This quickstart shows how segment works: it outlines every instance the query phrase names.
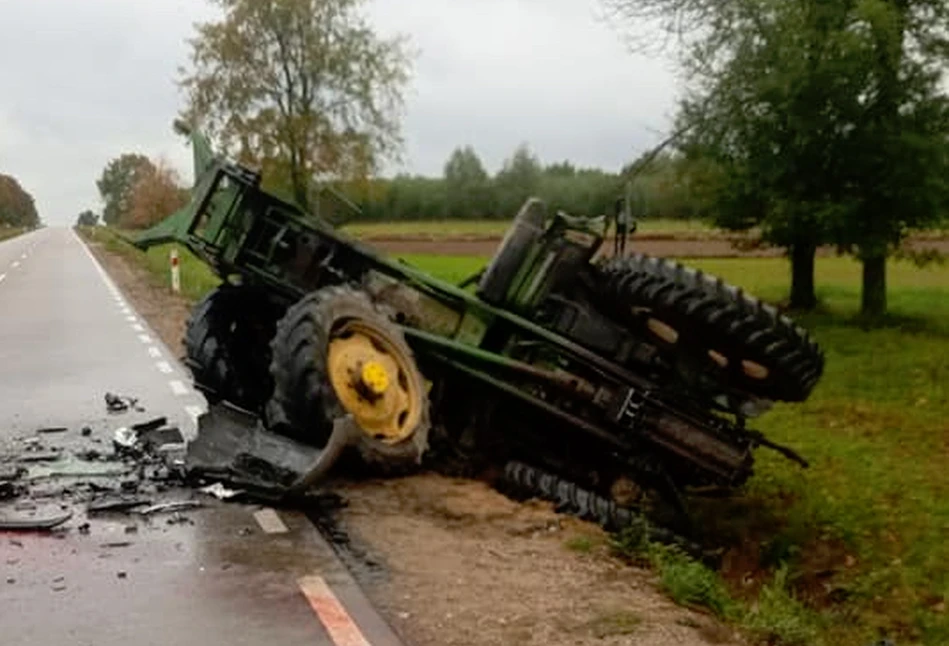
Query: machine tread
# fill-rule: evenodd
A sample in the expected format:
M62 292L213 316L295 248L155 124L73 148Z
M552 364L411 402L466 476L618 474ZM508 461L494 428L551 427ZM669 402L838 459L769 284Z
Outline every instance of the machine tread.
M739 356L759 363L769 369L769 376L763 380L755 380L732 371L724 375L731 385L765 399L798 402L807 399L823 372L824 356L819 346L804 329L774 307L715 276L685 266L675 261L637 253L608 259L597 264L601 280L598 292L604 309L631 323L634 318L629 310L634 307L649 308L662 320L696 338L706 339L718 351L728 356Z

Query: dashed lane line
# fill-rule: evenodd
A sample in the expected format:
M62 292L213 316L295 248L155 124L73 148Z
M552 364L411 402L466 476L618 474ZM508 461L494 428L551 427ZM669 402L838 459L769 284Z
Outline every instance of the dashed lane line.
M145 334L141 334L137 336L141 342L145 344L151 344L153 341L151 337L149 335Z
M11 265L12 268L17 268L20 266L20 262L18 261L14 261Z
M0 274L0 282L4 282L2 281L6 279L6 274Z
M134 331L138 332L144 332L144 327L140 324L136 323L131 326Z
M266 508L257 511L253 513L254 518L263 531L269 534L288 533L289 529L280 516L274 509Z
M149 346L147 350L149 355L154 358L160 358L162 355L160 349L154 346Z
M156 366L159 371L165 374L170 374L174 371L171 365L166 361L161 361L156 363Z

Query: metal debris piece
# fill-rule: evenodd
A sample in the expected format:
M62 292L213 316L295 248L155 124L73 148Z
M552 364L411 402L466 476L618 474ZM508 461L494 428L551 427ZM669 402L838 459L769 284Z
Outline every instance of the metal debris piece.
M200 489L201 492L211 495L220 500L226 500L237 496L245 492L241 490L235 490L226 488L222 483L217 482Z
M35 430L37 434L48 434L63 433L69 430L67 427L46 427Z
M126 427L121 427L114 432L113 441L117 447L131 449L135 447L138 441L138 434L133 430Z
M149 431L153 431L161 428L167 424L167 417L159 417L148 421L132 425L131 430L141 433Z
M158 453L168 452L185 449L185 442L184 437L177 427L167 427L163 428L159 427L144 431L139 432L139 439L147 451Z
M193 509L203 507L203 503L196 501L174 501L170 502L157 504L138 511L138 513L144 516L165 512L175 512L189 509Z
M55 528L72 518L72 512L68 512L63 514L55 516L35 518L0 518L0 531L25 531L48 530Z
M105 398L107 409L111 413L123 413L133 408L137 411L143 411L144 409L138 406L138 399L129 397L122 396L111 393L106 393Z
M133 499L121 499L101 500L87 504L87 512L92 513L117 512L123 512L151 504L151 500L138 498Z
M19 455L18 460L23 463L48 462L58 461L62 455L58 452L52 451L38 452L26 452Z

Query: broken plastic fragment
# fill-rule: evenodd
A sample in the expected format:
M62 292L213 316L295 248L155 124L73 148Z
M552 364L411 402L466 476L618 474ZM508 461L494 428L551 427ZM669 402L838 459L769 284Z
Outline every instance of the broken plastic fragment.
M72 512L68 512L60 515L43 518L0 518L0 531L24 531L47 530L52 529L68 521L73 516Z
M221 500L226 500L239 495L244 491L230 489L226 488L222 483L218 482L199 489L202 492L211 495Z

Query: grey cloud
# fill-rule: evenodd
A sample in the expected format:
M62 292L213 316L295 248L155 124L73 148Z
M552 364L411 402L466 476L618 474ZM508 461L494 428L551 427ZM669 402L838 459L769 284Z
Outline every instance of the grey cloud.
M418 53L408 94L403 132L406 143L404 166L387 170L437 174L454 146L465 143L473 144L493 171L520 141L526 142L546 161L569 159L580 164L617 168L648 146L668 124L676 92L673 73L660 61L635 58L625 51L617 33L597 19L598 0L377 0L368 7L373 22L383 33L407 33ZM193 0L0 0L0 143L0 172L13 173L34 195L46 222L70 223L82 208L100 207L94 181L109 159L128 150L167 158L190 180L189 153L169 127L182 102L174 81L178 65L186 62L193 23L213 15L207 3Z

